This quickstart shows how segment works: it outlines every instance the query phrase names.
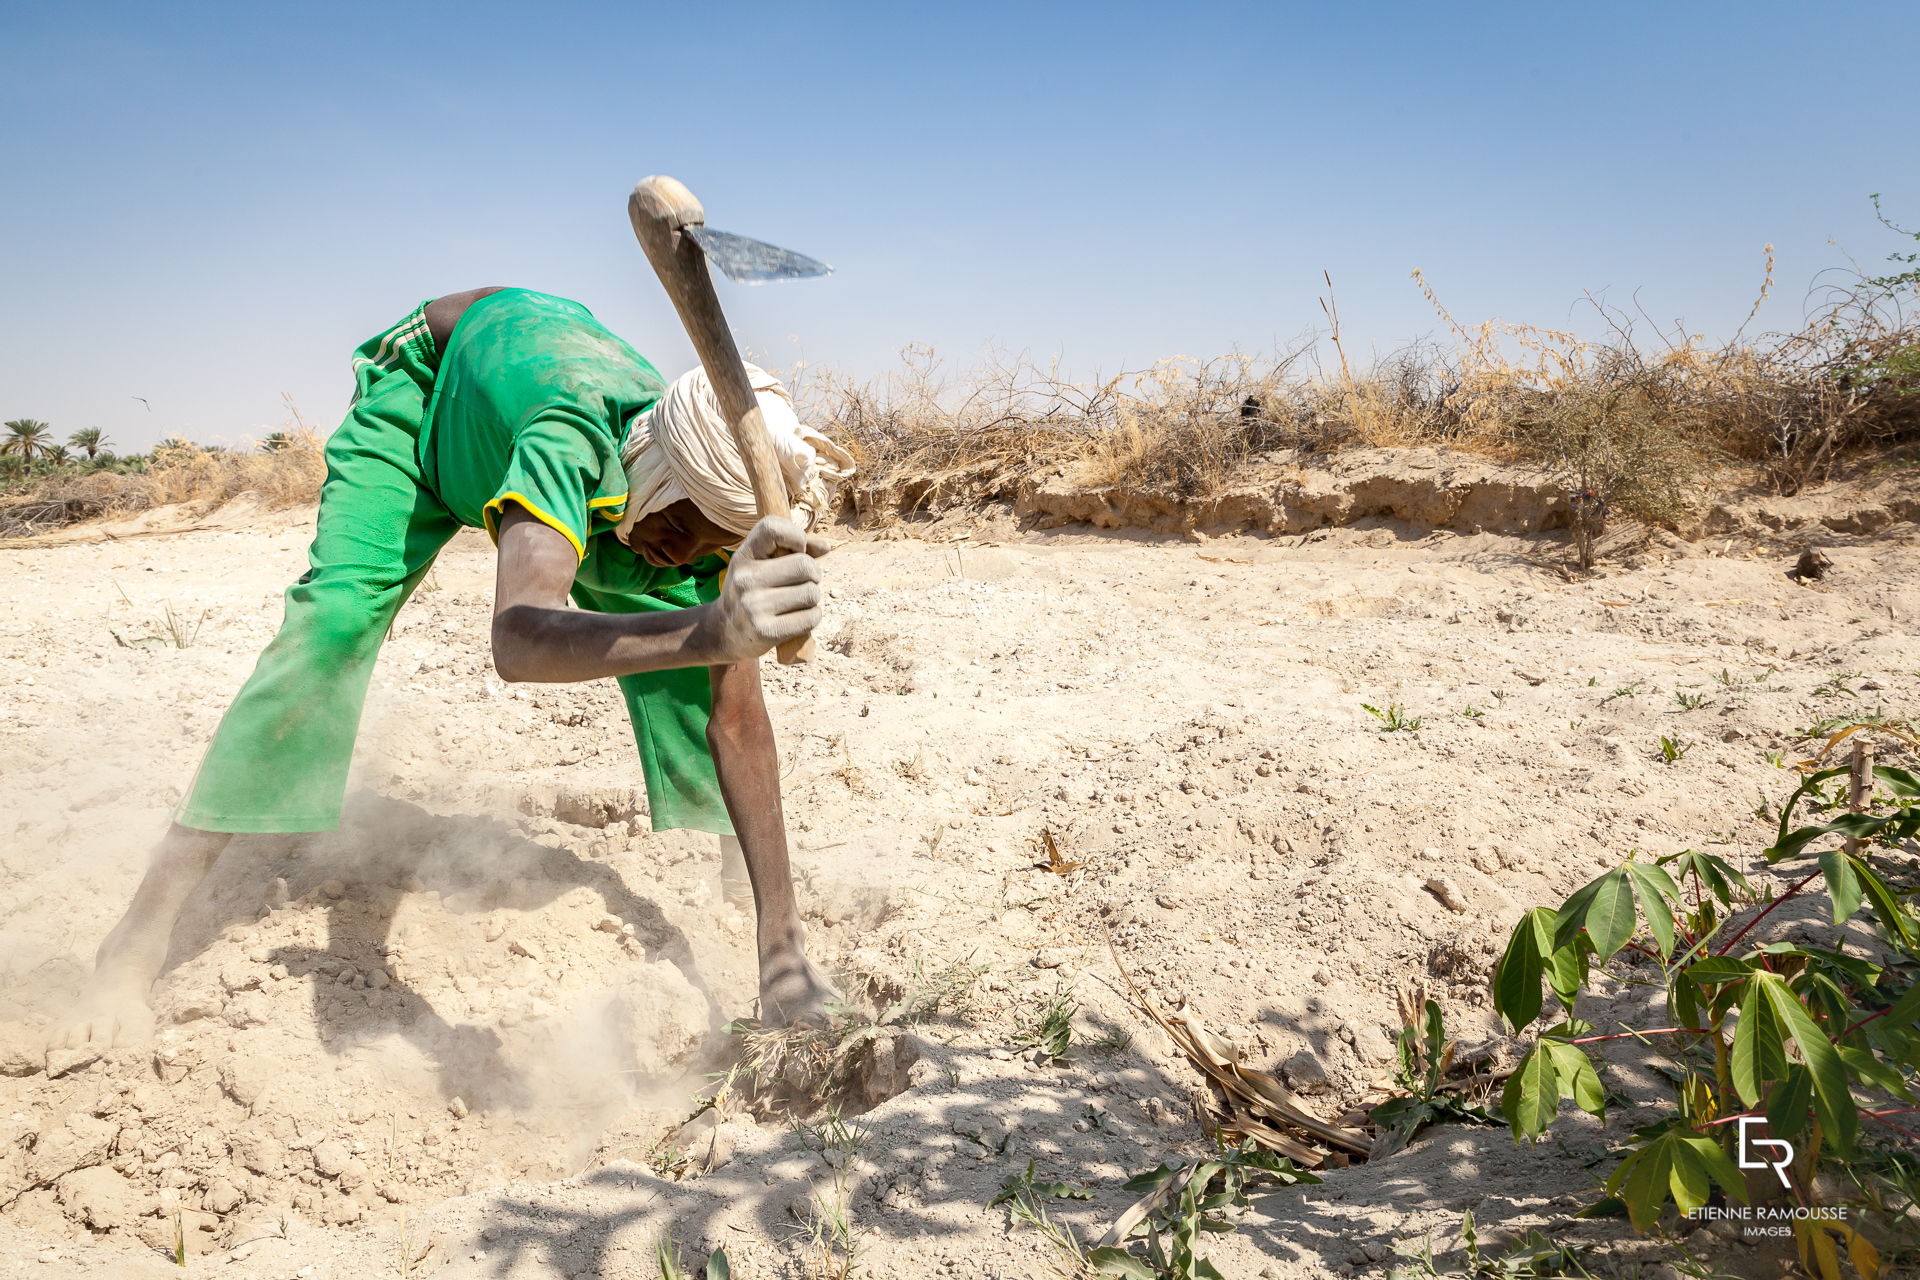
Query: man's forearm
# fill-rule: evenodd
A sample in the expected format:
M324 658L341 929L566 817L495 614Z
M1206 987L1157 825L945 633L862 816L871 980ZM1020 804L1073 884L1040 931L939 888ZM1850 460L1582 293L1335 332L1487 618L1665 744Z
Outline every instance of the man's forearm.
M762 954L798 946L800 925L792 884L781 797L777 748L760 687L756 662L746 662L714 669L714 697L708 737L721 790L745 859L758 910L758 945Z
M714 656L707 635L708 607L615 614L517 604L498 613L493 620L492 645L496 672L508 681L565 682L590 680L682 667L708 665Z

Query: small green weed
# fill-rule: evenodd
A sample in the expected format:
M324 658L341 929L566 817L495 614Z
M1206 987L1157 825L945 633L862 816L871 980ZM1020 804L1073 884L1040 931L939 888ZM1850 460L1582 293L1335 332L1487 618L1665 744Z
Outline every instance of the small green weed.
M1677 706L1683 711L1693 711L1701 709L1708 704L1705 696L1688 692L1676 691L1674 695Z
M1071 1021L1080 1008L1068 988L1057 988L1025 1013L1016 1028L1012 1043L1017 1048L1043 1050L1050 1060L1057 1063L1071 1060L1069 1049L1072 1036Z
M1849 672L1836 672L1812 690L1812 697L1850 697L1857 696L1858 691L1848 687L1848 681L1865 679L1861 673Z
M1686 740L1661 736L1658 745L1659 755L1665 763L1672 764L1684 758L1693 747Z
M1383 727L1382 732L1418 731L1422 723L1421 717L1408 717L1399 703L1391 703L1385 711L1368 704L1361 704L1363 709L1382 723Z
M1472 720L1480 720L1486 715L1486 711L1474 704L1470 704L1459 713L1462 717Z
M671 1238L664 1235L656 1241L656 1261L658 1280L696 1280L694 1274L686 1270L686 1264L678 1246ZM731 1280L730 1264L724 1248L716 1248L708 1257L700 1274L705 1280Z
M109 627L109 633L120 647L137 649L159 647L187 648L193 645L204 622L211 610L205 608L194 618L178 612L168 603L164 608L159 634L128 639Z
M1430 1235L1417 1252L1400 1252L1411 1264L1393 1268L1393 1280L1410 1280L1414 1277L1461 1277L1465 1280L1533 1280L1545 1277L1587 1277L1593 1274L1581 1263L1582 1246L1557 1244L1539 1230L1528 1231L1499 1253L1481 1249L1471 1209L1464 1213L1460 1248L1439 1254L1434 1253Z
M973 963L971 957L953 961L929 971L923 958L918 958L900 996L882 1009L875 1021L879 1025L914 1025L927 1022L944 1014L963 1018L974 1009L977 985L992 966Z
M1058 1199L1087 1200L1093 1197L1092 1190L1057 1181L1045 1182L1036 1181L1036 1163L1030 1158L1024 1170L1010 1175L1003 1179L999 1192L989 1203L988 1208L1008 1205L1010 1214L1020 1218L1043 1197Z
M1615 688L1607 697L1602 700L1602 704L1621 698L1632 698L1638 696L1646 690L1643 682L1636 681L1626 685Z
M1071 1263L1070 1274L1077 1276L1086 1274L1088 1266L1086 1252L1070 1226L1055 1221L1047 1211L1044 1199L1088 1200L1092 1198L1093 1191L1061 1182L1038 1182L1035 1178L1035 1162L1030 1158L1024 1171L1010 1175L1002 1181L1000 1190L988 1207L1006 1206L1010 1225L1014 1222L1023 1222L1040 1232Z
M1115 1224L1114 1234L1124 1244L1092 1249L1085 1254L1086 1262L1099 1274L1133 1280L1225 1280L1221 1272L1198 1252L1200 1234L1232 1231L1237 1224L1226 1215L1249 1207L1248 1191L1262 1181L1276 1184L1272 1190L1299 1184L1319 1183L1320 1179L1283 1157L1261 1150L1250 1141L1235 1147L1222 1146L1211 1159L1161 1166L1126 1182L1123 1187L1142 1196Z
M1453 1057L1453 1045L1446 1036L1441 1009L1435 1001L1426 999L1423 1010L1423 1026L1413 1026L1411 1010L1402 1014L1408 1018L1397 1038L1398 1058L1395 1080L1405 1092L1375 1107L1370 1116L1375 1124L1394 1133L1397 1146L1404 1146L1421 1128L1436 1121L1450 1119L1482 1124L1502 1123L1502 1117L1483 1106L1465 1103L1445 1090L1443 1081Z
M826 1190L813 1193L810 1216L802 1225L815 1255L813 1274L831 1280L849 1280L859 1264L859 1246L852 1216L849 1175L855 1158L871 1137L870 1131L857 1122L847 1123L835 1108L830 1108L820 1123L794 1122L794 1130L804 1146L818 1155L833 1173Z

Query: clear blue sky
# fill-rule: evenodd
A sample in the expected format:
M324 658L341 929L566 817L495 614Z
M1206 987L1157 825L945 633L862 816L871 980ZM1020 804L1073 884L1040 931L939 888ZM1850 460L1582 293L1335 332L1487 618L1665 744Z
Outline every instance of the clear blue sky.
M1780 289L1764 319L1790 324L1815 273L1846 262L1829 237L1870 266L1901 244L1873 222L1867 192L1920 223L1919 6L1906 3L1414 4L637 4L633 3L0 4L0 415L103 428L124 449L173 433L233 441L283 425L282 391L324 427L345 408L348 351L425 297L485 283L519 284L577 297L672 375L692 358L625 222L624 195L642 174L673 173L703 197L713 223L832 261L831 279L748 290L722 286L736 330L757 351L874 372L915 339L964 364L992 343L1108 373L1170 355L1264 350L1320 323L1321 269L1332 271L1346 327L1361 349L1385 350L1439 327L1407 276L1422 267L1457 315L1593 328L1575 304L1586 289L1722 336L1740 322L1758 283L1764 243L1778 245Z

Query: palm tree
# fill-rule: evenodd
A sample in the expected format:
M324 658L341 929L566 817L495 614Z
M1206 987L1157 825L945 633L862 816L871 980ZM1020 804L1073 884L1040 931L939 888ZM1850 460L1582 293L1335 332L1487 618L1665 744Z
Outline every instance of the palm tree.
M91 427L74 432L69 438L69 443L85 451L88 461L95 460L106 443L106 439L101 429L97 427Z
M65 444L53 444L43 450L43 457L57 467L66 465L72 458L71 452Z
M261 442L261 450L267 452L277 452L290 447L293 443L293 438L289 433L282 431L275 431L264 437Z
M30 462L37 456L45 454L52 445L50 424L32 419L19 419L6 422L5 427L10 434L4 440L0 440L0 453L16 454L25 462Z

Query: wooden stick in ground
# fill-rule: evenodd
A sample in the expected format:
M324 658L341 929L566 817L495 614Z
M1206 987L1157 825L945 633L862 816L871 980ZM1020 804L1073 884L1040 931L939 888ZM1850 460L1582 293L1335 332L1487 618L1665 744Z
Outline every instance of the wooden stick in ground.
M724 317L702 249L681 229L704 224L704 208L684 185L667 176L652 176L637 184L629 200L630 218L637 237L675 307L705 369L748 472L760 517L790 517L785 483L743 361ZM816 648L810 635L782 644L777 652L783 665L811 661Z
M1873 778L1872 769L1872 752L1863 735L1858 732L1853 736L1849 781L1849 810L1856 813L1865 811L1871 796ZM1847 854L1857 855L1861 847L1861 841L1848 836L1844 843Z

